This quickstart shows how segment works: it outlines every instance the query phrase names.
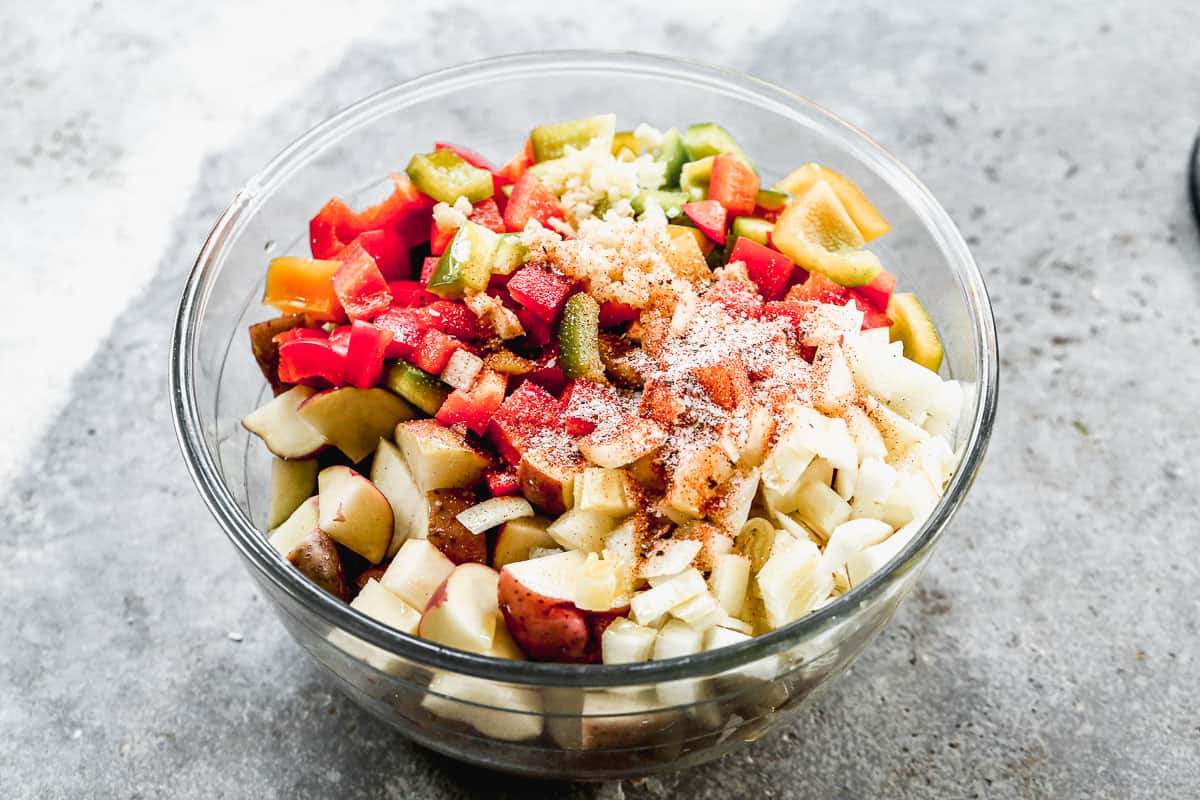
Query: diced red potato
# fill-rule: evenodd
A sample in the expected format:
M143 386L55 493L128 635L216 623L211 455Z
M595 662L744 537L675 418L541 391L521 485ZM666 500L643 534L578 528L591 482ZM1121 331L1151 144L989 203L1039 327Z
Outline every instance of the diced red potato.
M395 437L416 482L423 492L444 488L467 488L477 485L490 465L489 457L467 441L464 435L431 419L402 422L396 426Z
M667 441L667 432L653 420L631 415L620 420L617 425L607 425L579 439L577 443L580 451L589 461L600 466L614 468L629 464L657 449Z
M398 423L418 417L419 412L392 392L381 388L360 389L353 387L343 387L312 394L297 409L299 416L323 435L324 439L340 450L354 462L359 462L372 453L381 439L390 435Z
M271 385L276 394L281 394L287 386L279 380L279 347L276 337L281 334L304 325L305 319L302 314L289 314L251 325L249 329L252 351L263 375Z
M426 539L407 539L393 558L380 581L386 588L405 600L409 605L422 610L427 606L436 591L455 569L454 563Z
M504 524L497 535L492 556L492 563L495 568L501 569L508 564L529 559L531 550L536 547L547 548L557 547L557 542L545 531L550 521L543 517L529 517L513 520Z
M323 589L339 599L348 600L350 595L346 582L339 553L333 539L318 528L314 528L302 541L284 557L303 574Z
M459 514L477 504L478 500L472 491L461 489L440 489L428 492L429 519L428 540L456 564L474 562L484 564L487 559L487 545L485 535L474 533L462 525L457 518Z
M522 493L538 510L551 515L561 515L570 505L573 499L573 483L576 476L584 469L584 463L568 438L563 434L559 444L544 448L529 448L522 454L517 470Z
M585 611L576 606L575 596L578 577L586 560L583 554L576 551L568 551L561 554L508 564L501 571L499 585L499 603L510 632L527 656L534 660L544 660L593 663L600 660L602 630L616 618L628 612L628 606L624 605L601 611Z
M393 516L390 504L381 492L367 479L347 466L332 466L318 474L319 527L333 539L373 563L379 563L386 554L393 535Z
M498 610L498 574L491 568L479 563L466 563L456 567L431 597L422 616L418 632L421 637L445 645L472 652L485 653L492 649L497 627L504 624Z
M242 420L242 425L252 433L258 435L273 454L283 459L301 459L311 457L328 445L329 441L321 431L298 413L299 406L315 394L315 390L306 386L296 386L277 396Z

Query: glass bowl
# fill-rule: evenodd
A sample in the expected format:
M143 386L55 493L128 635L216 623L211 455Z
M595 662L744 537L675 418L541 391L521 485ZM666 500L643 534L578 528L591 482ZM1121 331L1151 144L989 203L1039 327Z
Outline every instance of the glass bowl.
M981 276L951 219L915 177L866 135L800 96L742 75L669 58L623 53L545 53L500 58L448 69L387 89L350 107L301 136L239 190L205 242L184 289L171 349L171 397L182 454L203 499L292 635L358 703L420 744L457 758L502 770L545 777L601 779L635 776L697 764L736 749L786 721L863 651L911 589L977 473L992 427L997 393L997 353L992 315ZM502 161L520 149L532 124L615 111L622 129L644 121L661 128L711 120L726 125L755 159L767 186L801 163L818 160L854 180L890 220L894 231L871 246L909 289L924 299L946 343L945 373L964 382L967 398L955 437L963 459L943 498L921 531L891 562L849 593L791 625L736 646L688 657L630 665L574 665L504 661L455 650L397 632L326 594L288 565L263 536L270 456L238 423L269 392L250 353L246 327L275 313L259 304L267 259L273 254L306 254L307 219L332 195L363 206L388 194L388 175L438 140L457 142Z

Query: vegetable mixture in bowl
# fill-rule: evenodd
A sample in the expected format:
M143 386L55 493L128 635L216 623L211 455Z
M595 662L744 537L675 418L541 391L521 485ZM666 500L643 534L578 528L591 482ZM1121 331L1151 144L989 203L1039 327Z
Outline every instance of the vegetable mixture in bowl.
M751 155L718 123L616 132L614 114L534 127L524 149L499 169L464 147L443 143L412 157L387 200L359 212L333 198L310 221L311 255L274 258L267 267L265 302L284 315L251 327L254 354L276 396L242 422L273 452L269 542L307 578L369 616L410 635L496 658L583 663L629 663L688 655L734 644L799 619L859 585L909 543L934 509L959 460L952 443L964 398L959 383L939 377L943 345L917 296L903 292L870 247L891 226L853 182L820 163L803 164L770 188L762 185Z

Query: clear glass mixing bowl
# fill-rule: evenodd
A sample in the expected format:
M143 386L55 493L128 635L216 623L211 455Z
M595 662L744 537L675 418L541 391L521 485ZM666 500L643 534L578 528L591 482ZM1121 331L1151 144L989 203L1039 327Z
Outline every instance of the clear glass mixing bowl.
M379 717L428 748L498 769L546 777L607 778L640 775L700 763L749 743L798 712L820 687L845 668L880 630L910 590L976 475L993 425L997 388L997 352L992 314L980 274L951 219L915 177L866 135L801 97L746 76L678 60L626 53L546 53L501 58L457 67L401 84L361 101L300 137L239 191L205 243L184 289L171 349L171 401L187 467L208 507L293 636L349 695ZM387 176L438 140L457 142L502 160L519 150L533 124L615 110L622 128L644 121L662 128L710 119L728 126L755 160L767 186L798 164L818 160L853 179L891 221L894 231L871 246L930 309L946 345L945 373L965 382L967 399L956 435L964 457L942 500L918 536L884 568L843 597L795 623L741 645L689 657L632 665L575 665L502 661L454 650L396 632L321 591L285 562L263 536L270 457L238 424L268 393L249 349L246 326L274 314L259 303L268 256L306 253L307 220L332 195L363 205L387 194Z

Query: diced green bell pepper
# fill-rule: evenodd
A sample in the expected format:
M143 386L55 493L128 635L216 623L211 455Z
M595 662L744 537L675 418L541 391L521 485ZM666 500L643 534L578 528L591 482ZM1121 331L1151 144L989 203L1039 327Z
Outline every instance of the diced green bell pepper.
M782 211L783 209L791 199L791 195L785 192L767 189L758 191L755 202L757 206L769 211Z
M494 188L492 174L487 170L474 167L452 150L444 149L430 153L414 155L407 166L406 173L418 190L438 201L452 204L460 197L466 197L472 204L493 196Z
M611 151L615 130L615 114L606 114L569 121L544 125L534 128L530 135L535 163L557 158L565 155L568 146L581 149L597 138L604 140L604 148Z
M726 152L734 153L748 166L753 170L753 164L744 151L728 131L714 123L700 123L689 126L683 134L683 144L687 152L688 160L693 161Z
M560 356L565 377L569 380L584 379L599 381L604 379L604 369L599 350L599 305L590 295L580 292L571 296L565 304L558 335Z
M636 215L640 215L645 212L647 201L653 199L663 211L668 219L676 219L682 215L681 206L689 201L686 193L679 191L657 190L644 190L631 199L631 206Z
M736 241L736 237L743 237L764 245L768 244L770 234L774 227L768 220L756 217L736 217L732 224L730 242Z
M406 362L398 361L391 365L384 374L384 384L392 391L428 415L434 415L451 392L451 388L434 376Z
M461 298L467 289L481 292L486 289L490 279L494 256L499 242L499 235L489 229L468 220L457 232L440 258L427 285L429 291L444 298L453 299Z
M671 128L663 133L663 140L655 159L665 165L664 187L679 186L681 169L687 160L687 156L682 137L677 129Z
M711 178L714 157L710 155L696 161L690 161L682 165L679 181L680 189L687 194L689 201L701 201L707 199L708 189Z
M522 242L519 233L505 233L500 236L492 259L491 274L510 275L524 263L528 248Z

